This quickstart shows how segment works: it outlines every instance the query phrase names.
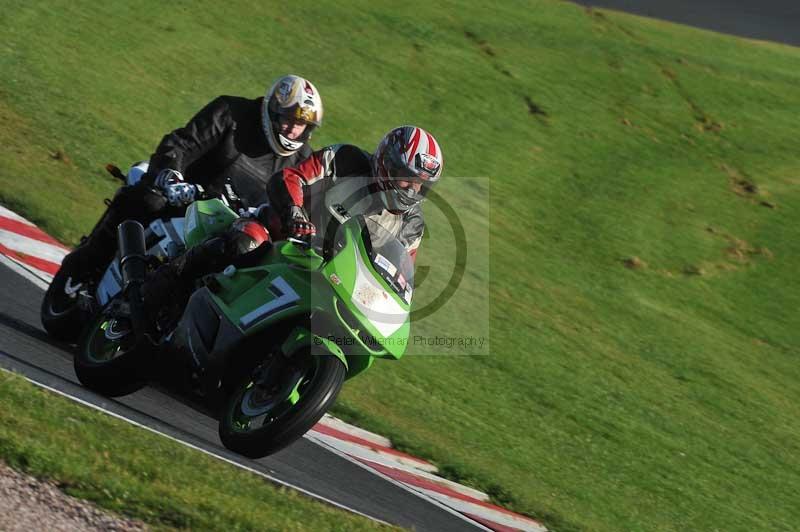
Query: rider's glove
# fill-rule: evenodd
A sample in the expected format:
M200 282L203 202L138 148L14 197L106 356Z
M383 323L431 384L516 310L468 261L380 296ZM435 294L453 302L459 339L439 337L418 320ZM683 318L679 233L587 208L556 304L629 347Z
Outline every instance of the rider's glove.
M303 240L307 240L316 235L316 228L314 224L310 222L306 214L302 208L298 206L291 206L288 211L284 223L285 232L288 236Z
M168 203L173 206L183 206L193 202L199 195L201 191L198 186L184 182L184 178L180 172L170 169L164 169L158 173L154 180L154 184L157 188L161 189Z
M167 185L164 190L164 194L169 204L173 206L182 206L187 205L193 202L199 194L198 187L192 184L186 183L175 183L177 184Z
M167 168L160 171L155 177L153 182L156 187L165 191L170 186L176 184L185 182L183 175L179 171Z

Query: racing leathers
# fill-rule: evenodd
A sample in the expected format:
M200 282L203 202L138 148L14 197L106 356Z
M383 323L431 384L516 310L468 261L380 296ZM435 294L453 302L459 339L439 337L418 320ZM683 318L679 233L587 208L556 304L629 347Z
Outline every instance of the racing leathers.
M354 145L338 144L321 149L295 166L287 166L268 181L267 190L272 209L281 215L284 220L284 229L297 215L297 208L301 208L308 221L319 231L326 231L333 210L343 209L350 215L362 214L378 223L404 244L410 255L414 259L424 231L424 220L419 203L402 213L394 213L386 210L378 194L381 184L373 175L372 155Z
M201 185L205 196L219 196L229 184L233 193L253 207L266 201L265 182L277 171L288 165L297 164L312 152L307 144L289 156L281 156L273 152L262 128L261 113L263 98L249 99L231 96L220 96L208 104L184 126L164 136L150 160L148 170L137 184L120 188L92 232L62 263L62 270L72 275L90 275L104 267L116 251L115 234L117 224L127 219L134 219L145 225L166 212L180 216L185 206L169 206L163 193L154 186L154 179L162 170L171 169L183 175L187 183Z
M239 218L224 235L209 239L162 266L150 276L143 286L145 306L155 312L167 300L187 300L196 279L247 258L251 254L262 253L271 242L286 236L302 236L292 233L293 213L300 209L306 222L324 234L332 217L332 210L341 214L362 215L376 222L403 243L413 260L421 242L424 226L423 216L419 204L402 213L393 213L385 209L377 192L378 182L373 176L371 155L353 145L341 144L327 147L316 152L295 166L283 168L270 179L266 187L271 204L260 208L258 218ZM278 214L284 220L282 225L271 214Z

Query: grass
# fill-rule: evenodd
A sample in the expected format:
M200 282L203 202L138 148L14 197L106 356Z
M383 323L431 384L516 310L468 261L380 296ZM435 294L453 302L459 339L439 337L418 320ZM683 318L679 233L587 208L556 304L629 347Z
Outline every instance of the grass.
M311 500L290 490L273 486L255 475L242 471L155 434L148 432L40 389L10 373L0 371L0 393L3 399L3 408L0 414L0 455L12 466L38 476L55 480L63 491L72 496L87 499L112 511L145 521L158 530L186 529L205 530L364 530L389 529L368 520Z
M439 190L465 222L471 252L462 289L444 308L415 326L420 335L488 333L492 353L484 356L428 356L420 346L399 363L381 363L347 385L336 409L438 463L451 477L468 479L515 509L539 517L556 530L791 530L798 519L800 400L798 285L800 173L797 139L800 132L800 50L552 1L481 3L467 0L456 3L296 3L286 12L254 2L188 4L50 2L47 6L5 1L0 89L0 199L69 243L91 227L117 185L100 170L109 159L122 165L147 157L159 139L218 93L257 95L276 76L293 71L313 79L326 101L326 122L314 139L317 146L346 140L370 149L388 128L410 121L433 131L445 151L447 175ZM431 275L417 295L424 301L446 280L449 247L433 245L443 223L432 213L430 238L419 256ZM490 196L484 194L458 176L488 176Z

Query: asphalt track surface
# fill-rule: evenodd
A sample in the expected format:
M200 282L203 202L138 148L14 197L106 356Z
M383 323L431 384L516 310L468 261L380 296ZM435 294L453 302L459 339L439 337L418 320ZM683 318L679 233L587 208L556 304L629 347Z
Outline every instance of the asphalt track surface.
M757 39L773 41L800 47L800 0L589 0L574 0L577 4L617 10L648 17L661 19L728 34Z
M426 501L415 494L378 476L346 459L304 439L269 457L258 460L249 460L228 451L219 443L216 420L171 394L149 387L122 398L110 399L99 396L80 386L73 370L71 348L50 339L41 327L39 320L39 309L43 291L4 265L0 266L0 366L26 375L36 381L176 438L234 461L366 515L392 524L421 531L454 531L483 529L448 511Z

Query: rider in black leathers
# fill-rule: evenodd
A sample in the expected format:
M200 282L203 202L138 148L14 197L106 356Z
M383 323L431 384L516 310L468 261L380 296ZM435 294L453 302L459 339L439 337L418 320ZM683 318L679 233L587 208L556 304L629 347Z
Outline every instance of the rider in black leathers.
M226 182L246 205L259 205L265 201L265 184L273 174L306 158L312 152L308 142L313 130L322 123L323 108L319 93L311 83L299 76L286 76L277 80L264 97L253 99L222 95L208 104L184 126L166 135L152 155L146 172L137 184L120 188L89 236L84 238L79 246L63 260L58 276L71 278L72 284L89 279L97 279L116 251L116 227L122 220L133 219L145 225L170 209L177 215L189 203L199 197L216 196L223 192Z

